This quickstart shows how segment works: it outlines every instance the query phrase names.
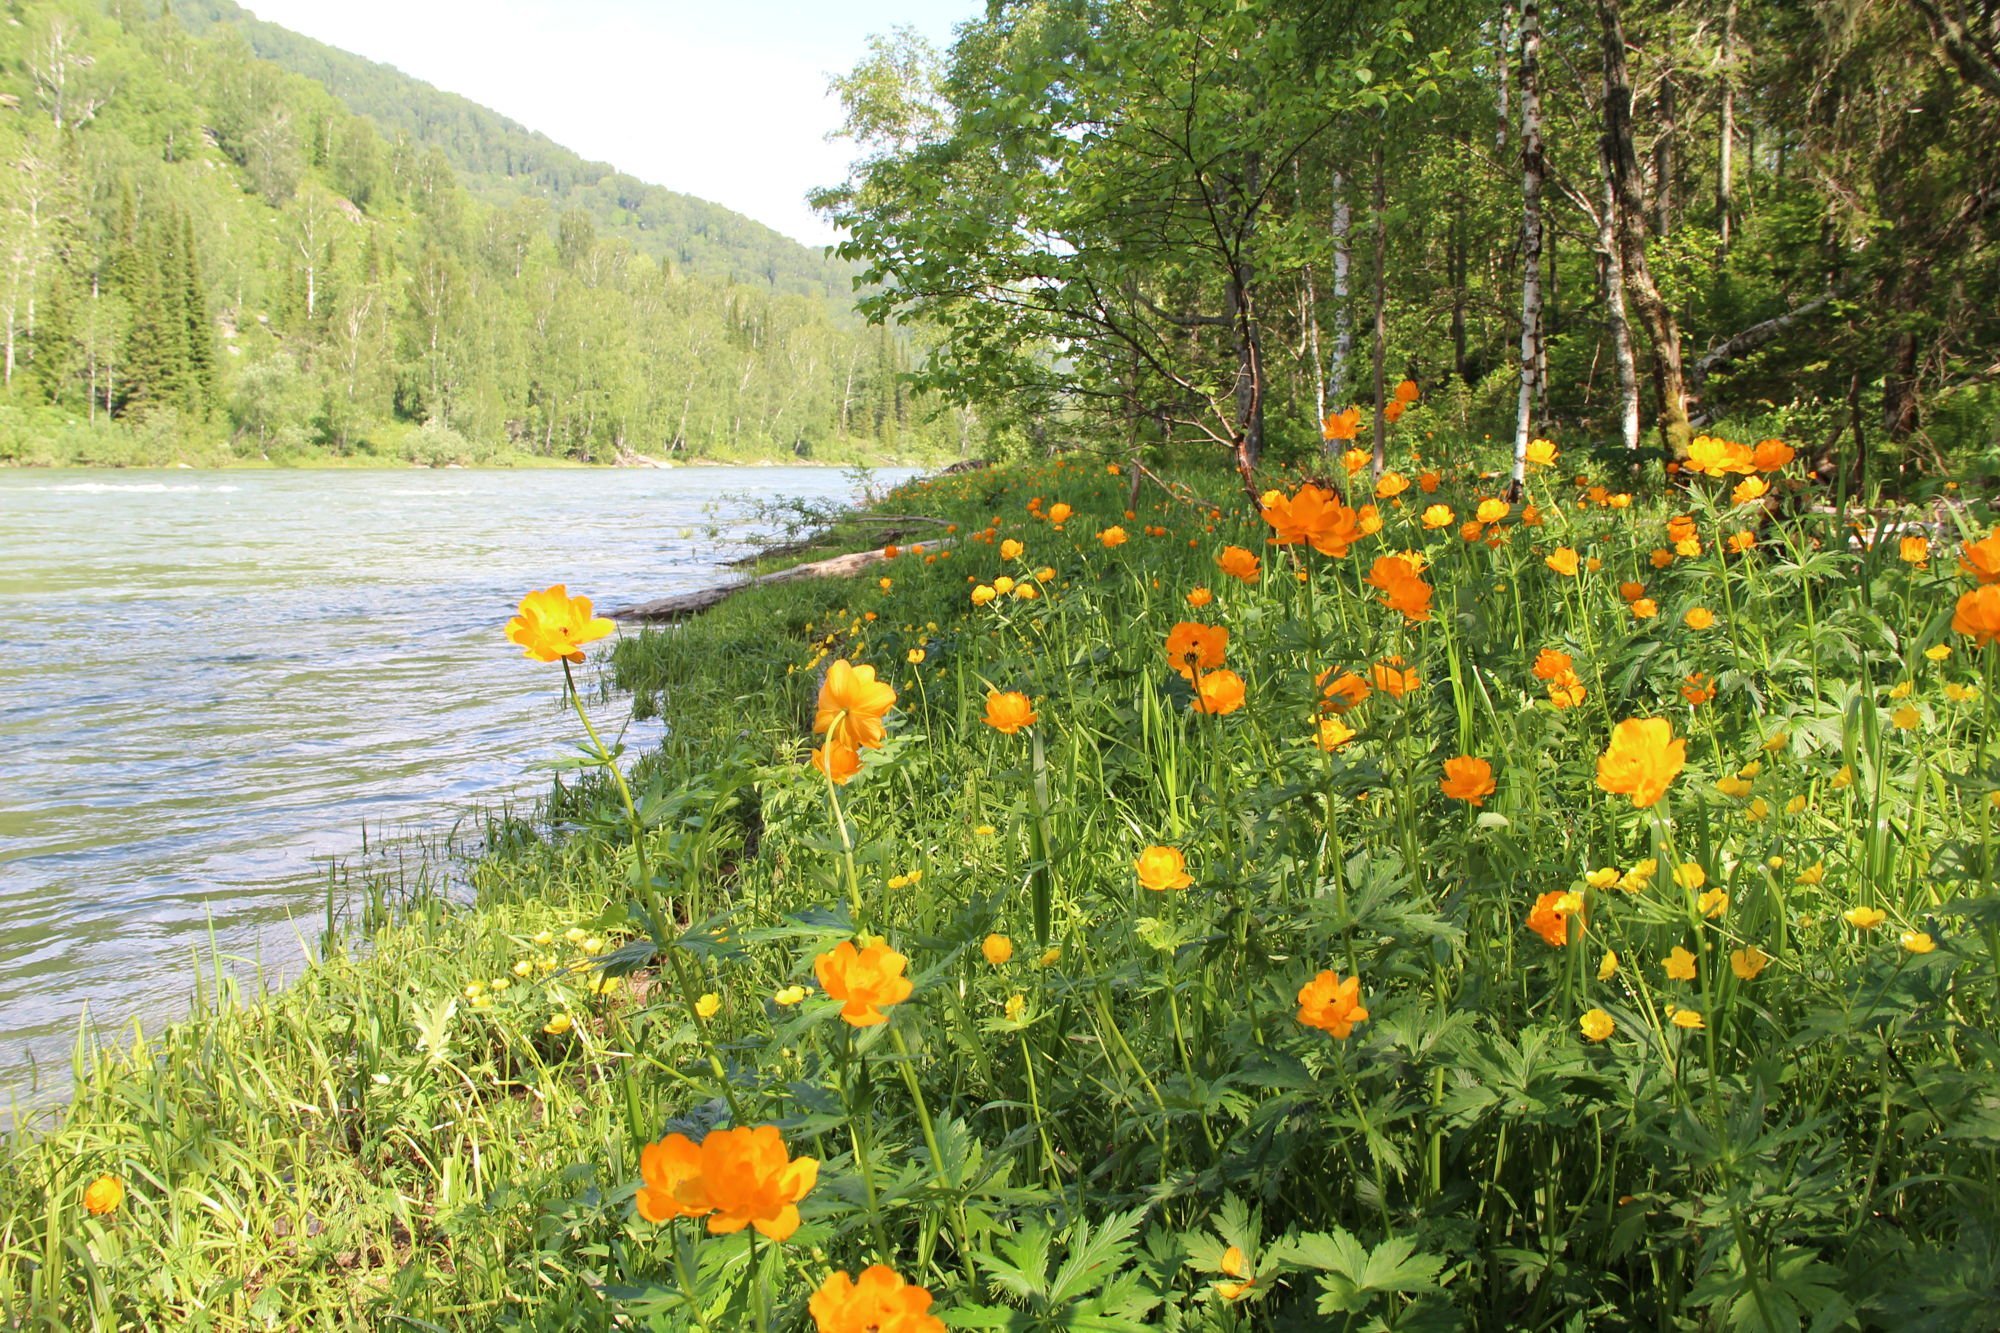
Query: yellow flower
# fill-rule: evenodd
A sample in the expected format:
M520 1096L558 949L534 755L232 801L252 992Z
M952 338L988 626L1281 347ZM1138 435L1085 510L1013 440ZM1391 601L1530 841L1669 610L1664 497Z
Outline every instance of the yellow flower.
M997 830L991 824L983 824L976 827L973 831L976 837L991 837L995 835Z
M1588 872L1585 877L1586 882L1591 888L1602 889L1608 888L1619 882L1620 873L1616 867L1602 867Z
M1184 855L1175 847L1154 845L1145 849L1134 862L1138 880L1142 887L1154 891L1183 890L1192 884L1192 877L1186 872Z
M1579 1026L1585 1039L1594 1042L1601 1042L1613 1034L1616 1024L1609 1014L1600 1008L1591 1008L1579 1018Z
M1674 1026L1687 1030L1705 1030L1705 1023L1702 1014L1697 1010L1676 1008L1671 1012L1670 1020Z
M517 614L506 623L505 638L522 647L525 657L546 663L563 660L578 664L586 659L581 646L612 634L616 627L610 619L593 616L590 598L582 596L571 597L562 583L528 593L520 602Z
M1025 999L1023 995L1017 993L1010 996L1005 1002L1004 1008L1005 1016L1010 1022L1020 1022L1025 1008Z
M1854 779L1853 771L1851 765L1844 765L1831 777L1830 784L1836 791L1851 786Z
M1732 504L1743 505L1753 503L1763 498L1769 492L1769 484L1759 477L1749 477L1735 487L1731 496Z
M570 1031L573 1025L573 1018L568 1012L558 1011L552 1015L543 1026L542 1031L550 1035L560 1036Z
M1713 919L1722 916L1726 911L1729 904L1728 890L1718 887L1702 893L1697 900L1697 909L1705 917Z
M1842 913L1843 919L1858 930L1872 930L1880 926L1886 919L1886 913L1880 909L1866 906L1856 906Z
M1789 743L1789 733L1781 730L1774 733L1762 743L1762 747L1765 752L1774 754L1786 748Z
M721 1007L721 998L718 993L708 992L698 997L694 1007L698 1017L704 1020L713 1018L719 1011Z
M1580 566L1578 551L1565 546L1556 548L1545 560L1545 565L1553 572L1564 577L1576 577Z
M1315 741L1321 750L1331 752L1354 739L1358 733L1338 718L1325 718L1318 723Z
M1690 862L1677 866L1673 873L1674 882L1683 889L1698 890L1706 883L1706 871L1698 864Z
M1047 968L1052 966L1061 959L1063 951L1061 946L1053 946L1043 953L1037 960L1036 966L1040 968Z
M1675 946L1664 961L1665 970L1669 979L1679 981L1692 981L1696 974L1696 957L1682 946Z
M1935 949L1935 941L1927 932L1904 932L1900 939L1901 946L1905 951L1914 955L1928 954Z
M1746 981L1755 979L1772 959L1758 946L1752 945L1732 951L1730 961L1732 971L1737 978Z
M1891 723L1900 730L1913 730L1919 726L1922 719L1918 709L1908 704L1896 709L1891 715Z
M1618 886L1624 891L1636 893L1644 890L1650 883L1658 868L1656 858L1646 858L1637 863L1620 878Z
M1684 624L1690 629L1698 631L1710 629L1715 623L1715 615L1705 607L1694 607L1687 611L1683 618Z
M911 665L918 665L925 661L927 656L926 650L922 648L911 648L906 655L906 661Z
M1770 815L1770 804L1761 796L1753 799L1743 813L1744 818L1747 822L1756 823L1762 821Z
M1420 518L1425 529L1434 530L1451 526L1455 521L1456 516L1450 507L1442 503L1434 503L1424 510Z
M996 596L1006 596L1015 589L1015 581L1008 575L999 575L994 578L991 585Z
M1509 514L1511 507L1507 502L1497 498L1488 498L1480 501L1475 510L1475 518L1479 523L1488 524L1498 522Z
M1797 884L1817 886L1823 881L1825 874L1824 863L1816 862L1800 871L1796 878Z
M1555 462L1558 454L1557 446L1551 441L1544 439L1536 439L1529 442L1524 452L1525 462L1540 467L1552 466Z
M796 1005L803 1001L806 995L805 987L798 985L792 985L780 989L773 996L774 1002L781 1006L791 1006Z
M1000 554L1002 559L1011 561L1020 557L1024 553L1024 543L1014 539L1004 539L1000 545Z
M1619 969L1619 959L1615 951L1607 951L1601 960L1597 972L1597 977L1600 982L1608 981L1615 977Z
M550 947L554 941L554 936L552 932L543 930L534 937L532 942L539 947Z
M1947 660L1951 653L1951 645L1943 643L1938 643L1924 650L1924 656L1934 662L1941 662Z
M998 594L992 586L984 584L976 585L969 596L975 606L984 606L994 601Z
M1004 934L990 933L983 939L981 947L982 954L989 965L997 967L1002 966L1010 960L1015 949L1010 938Z

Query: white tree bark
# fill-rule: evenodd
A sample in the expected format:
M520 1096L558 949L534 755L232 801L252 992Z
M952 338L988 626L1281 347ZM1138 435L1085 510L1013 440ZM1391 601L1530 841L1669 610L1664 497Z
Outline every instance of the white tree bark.
M1520 349L1520 382L1517 406L1512 491L1518 497L1525 482L1528 450L1544 363L1541 354L1542 330L1541 266L1543 242L1542 200L1544 173L1539 76L1541 35L1538 0L1524 0L1520 14L1520 83L1523 201L1521 253L1522 277L1522 329Z

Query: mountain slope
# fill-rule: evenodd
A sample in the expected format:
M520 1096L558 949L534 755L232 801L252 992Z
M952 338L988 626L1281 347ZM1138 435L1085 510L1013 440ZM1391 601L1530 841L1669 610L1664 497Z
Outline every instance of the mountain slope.
M231 0L174 0L172 11L187 31L198 36L222 29L241 34L258 57L324 85L354 113L371 119L391 142L399 135L442 151L463 186L476 197L499 205L523 197L546 200L554 213L574 207L590 216L600 236L626 238L638 251L722 280L826 297L845 309L851 300L851 268L758 222L711 202L642 181L601 162L591 161L495 111L383 65L259 18Z

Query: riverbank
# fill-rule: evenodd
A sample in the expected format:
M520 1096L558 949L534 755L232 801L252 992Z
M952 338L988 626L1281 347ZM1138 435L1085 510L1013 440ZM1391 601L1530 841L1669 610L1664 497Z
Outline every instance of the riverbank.
M1288 482L1256 512L1227 473L1186 469L1171 492L1078 460L914 482L873 511L940 518L958 545L892 555L860 577L757 587L678 627L587 646L664 735L613 778L586 753L563 769L539 817L495 820L463 873L469 905L433 891L384 896L382 926L259 1006L208 1014L84 1072L74 1104L38 1138L17 1137L0 1188L0 1306L61 1322L141 1326L800 1329L827 1275L880 1263L927 1289L957 1328L1735 1326L1976 1317L1993 1295L1977 1256L2000 1219L1989 1180L1997 951L1989 928L1999 608L1958 565L2000 579L1993 515L1930 549L1851 549L1841 517L1754 503L1804 490L1787 450L1743 450L1737 476L1637 497L1538 472L1525 510L1494 496L1473 465L1387 476L1369 513ZM642 1150L727 1125L774 1127L793 1169L772 1156ZM85 1187L107 1173L127 1186L117 1210L87 1215ZM555 696L562 668L520 661Z

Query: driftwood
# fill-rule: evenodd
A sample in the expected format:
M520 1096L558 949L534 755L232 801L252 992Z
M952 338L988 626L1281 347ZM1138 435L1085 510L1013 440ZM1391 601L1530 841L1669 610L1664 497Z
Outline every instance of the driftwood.
M852 576L887 558L881 547L797 565L786 569L724 585L676 595L613 610L607 613L613 619L639 621L673 621L698 615L744 590L811 578ZM924 550L939 548L948 543L930 542L923 545Z

